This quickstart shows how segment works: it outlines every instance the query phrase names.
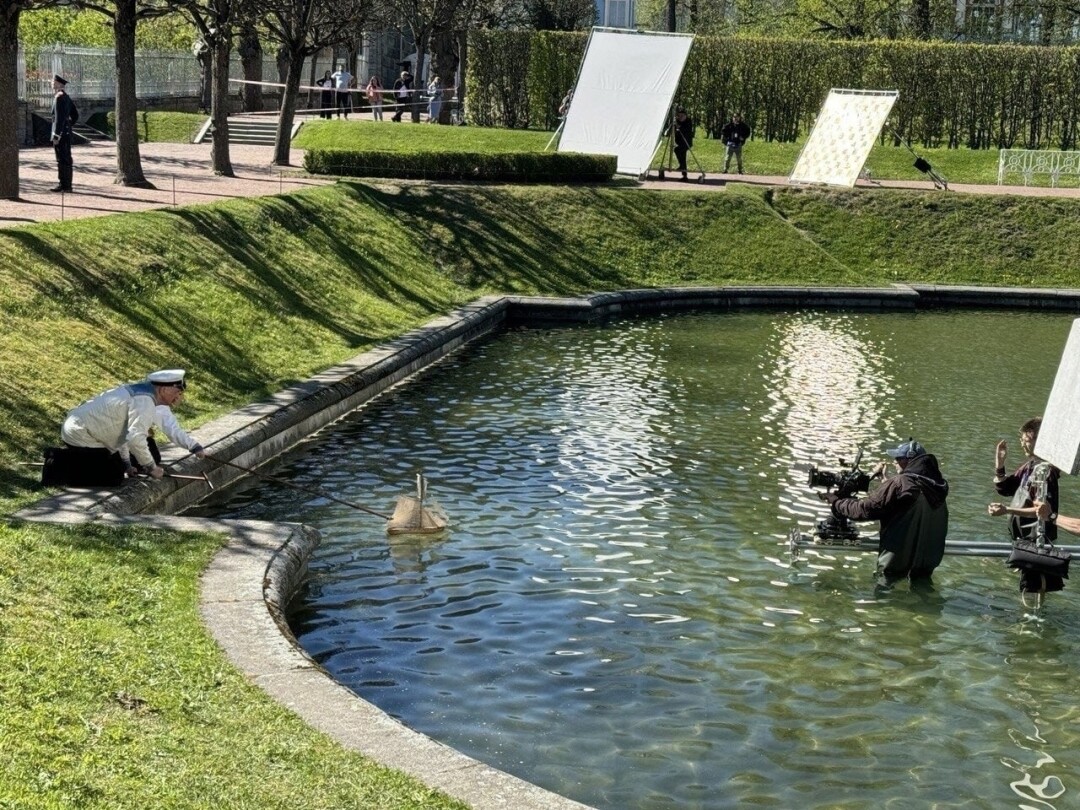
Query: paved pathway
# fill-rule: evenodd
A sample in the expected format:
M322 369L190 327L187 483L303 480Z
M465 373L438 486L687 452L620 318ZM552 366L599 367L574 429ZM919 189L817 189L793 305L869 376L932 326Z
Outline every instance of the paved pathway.
M208 202L228 198L241 198L274 194L307 186L329 184L334 180L304 176L300 167L303 160L303 150L293 149L290 157L291 167L271 167L273 148L269 146L233 145L230 150L235 177L230 178L213 175L210 168L211 144L148 143L139 145L143 172L156 189L130 188L113 183L116 173L116 148L113 142L74 147L73 154L75 168L72 194L52 193L48 190L58 184L55 159L52 147L21 149L20 154L20 200L0 200L0 227Z
M57 182L55 159L51 147L20 150L20 200L0 200L0 227L208 202L221 199L269 195L299 188L332 183L332 179L307 176L302 172L303 150L291 150L291 167L270 166L273 150L270 146L233 145L230 149L235 178L217 177L210 172L210 144L151 143L139 145L144 173L155 189L129 188L115 184L116 158L115 143L98 143L74 148L74 193L64 194L48 192ZM704 182L682 182L671 177L661 182L654 173L641 188L692 191L721 191L731 182L773 187L790 185L786 176L706 174ZM950 184L949 191L959 193L1068 197L1080 197L1080 189ZM930 181L884 181L859 181L860 188L882 187L934 190Z

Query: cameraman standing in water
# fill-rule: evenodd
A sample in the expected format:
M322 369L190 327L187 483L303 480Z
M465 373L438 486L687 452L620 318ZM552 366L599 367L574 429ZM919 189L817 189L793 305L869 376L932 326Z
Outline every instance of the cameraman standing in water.
M948 509L945 502L948 494L948 483L942 476L935 456L926 452L919 442L912 439L896 448L886 450L897 466L897 474L888 478L866 498L839 497L835 492L822 493L819 497L828 502L834 515L856 521L879 520L881 524L877 576L881 584L891 585L902 579L928 579L943 558L948 527ZM883 461L873 473L874 477L883 474L886 465Z

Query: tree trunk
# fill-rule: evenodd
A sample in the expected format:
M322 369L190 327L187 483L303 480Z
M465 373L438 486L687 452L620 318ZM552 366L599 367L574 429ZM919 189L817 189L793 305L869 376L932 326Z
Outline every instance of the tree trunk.
M666 9L666 19L667 31L672 33L676 32L677 23L676 12L676 0L667 0Z
M231 163L229 146L228 117L229 109L228 86L229 59L231 42L227 31L219 31L211 44L213 55L211 75L212 86L211 113L213 134L212 141L212 169L214 173L230 177L235 176Z
M257 30L251 25L245 25L241 31L238 47L242 62L244 79L250 83L243 85L242 102L242 110L246 112L257 112L263 110L262 86L257 83L262 81L262 73L263 53Z
M3 12L0 16L0 199L19 199L19 152L17 122L18 107L17 92L17 60L19 19L23 4L6 0L0 8Z
M455 86L455 77L458 65L458 59L455 49L457 38L457 32L446 30L437 32L432 38L431 45L431 66L430 73L440 78L440 85L443 89L443 103L440 108L439 124L450 124L451 112L450 105L445 103L446 97L452 97Z
M273 164L279 166L289 166L290 162L291 133L302 75L304 58L302 54L294 54L290 61L285 83L282 93L278 127L275 142L275 150Z
M421 115L421 99L428 82L424 78L424 67L426 55L428 37L426 33L420 37L415 37L415 43L417 51L413 89L414 91L411 95L411 118L413 123L419 123Z
M308 82L307 101L307 106L310 110L314 105L313 88L318 78L317 73L318 59L323 49L321 49L312 55ZM287 83L288 72L287 68L282 82ZM331 51L331 69L333 69L333 54ZM289 65L288 60L285 65ZM320 101L319 107L322 106Z
M460 82L456 88L458 101L457 102L460 112L460 122L465 122L465 106L467 91L468 49L468 32L465 28L458 32L459 41L458 45L460 76Z
M154 188L143 174L137 131L137 104L135 62L136 0L115 0L114 35L116 75L115 122L116 128L117 172L113 183L131 187Z
M930 0L914 0L912 9L913 13L913 24L915 37L920 40L930 40L931 30Z

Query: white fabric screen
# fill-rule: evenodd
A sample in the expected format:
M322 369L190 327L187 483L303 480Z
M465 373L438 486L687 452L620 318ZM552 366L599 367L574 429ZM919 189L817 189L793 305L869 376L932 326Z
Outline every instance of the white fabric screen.
M558 146L558 151L617 155L619 173L638 175L646 173L663 132L692 41L691 35L638 33L593 28Z
M876 91L832 89L820 110L817 120L789 178L792 183L817 183L849 187L854 187L875 140L878 136L898 96L898 91Z
M1080 399L1080 318L1073 322L1045 410L1034 453L1040 458L1049 462L1066 474L1076 474L1080 469L1080 413L1076 407ZM1071 515L1075 510L1069 509Z

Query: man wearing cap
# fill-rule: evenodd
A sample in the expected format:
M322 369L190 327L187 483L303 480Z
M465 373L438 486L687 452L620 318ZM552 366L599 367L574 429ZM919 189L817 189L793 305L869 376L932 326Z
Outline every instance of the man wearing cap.
M61 435L65 447L53 455L53 463L46 462L42 483L81 486L117 486L129 471L128 454L133 457L140 470L159 480L165 472L155 460L148 446L149 432L159 419L157 406L170 407L180 399L186 387L184 369L154 371L143 381L117 386L87 401L70 411L62 426Z
M52 84L55 94L52 114L51 142L56 156L58 168L58 185L50 190L54 192L72 192L73 162L71 152L71 145L74 104L66 92L67 80L58 75L54 75Z
M913 580L929 578L943 558L948 527L948 509L946 503L949 486L941 474L936 457L928 453L918 441L910 440L886 451L896 464L897 474L888 478L865 499L839 498L832 492L822 494L822 498L830 503L833 513L855 521L881 520L877 573L880 583L890 585L905 577ZM882 473L886 465L882 462L873 475Z

